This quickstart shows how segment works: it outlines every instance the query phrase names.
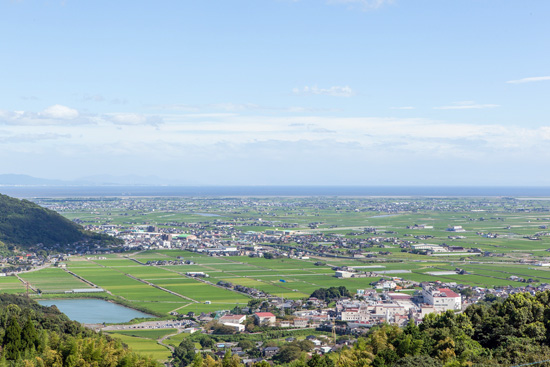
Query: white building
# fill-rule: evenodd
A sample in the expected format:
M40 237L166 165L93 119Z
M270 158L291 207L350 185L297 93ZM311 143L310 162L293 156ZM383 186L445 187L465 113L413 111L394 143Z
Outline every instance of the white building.
M245 326L243 324L225 323L223 324L230 327L231 327L235 330L239 332L241 332L245 330Z
M385 280L387 281L379 282L375 287L375 289L381 289L394 290L397 286L396 282Z
M361 318L361 316L358 308L350 308L343 310L340 314L340 320L345 321L359 321Z
M414 250L424 250L436 252L445 252L448 250L447 249L439 245L435 244L414 244L410 247Z
M260 325L266 324L273 325L275 324L276 320L276 316L270 312L257 312L256 314L255 312L255 317Z
M448 228L447 227L447 231L456 232L465 232L465 228L464 230L462 226L452 226Z
M424 300L424 302L430 305L433 305L437 311L448 311L446 310L460 311L462 307L461 297L462 296L447 288L436 288L432 286L427 286L423 288L422 293Z
M335 277L340 278L350 278L352 277L354 273L346 271L335 271Z
M246 319L246 315L223 315L219 320L220 322L224 324L228 323L235 324L239 324L243 323Z

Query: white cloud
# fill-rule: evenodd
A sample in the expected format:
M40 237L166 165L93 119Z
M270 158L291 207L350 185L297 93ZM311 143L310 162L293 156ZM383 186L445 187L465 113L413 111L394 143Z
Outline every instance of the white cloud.
M57 104L47 108L37 115L45 118L54 119L71 120L75 119L79 117L79 112L75 109L61 105Z
M62 105L57 104L52 106L51 106L38 113L25 111L14 111L0 110L0 124L9 125L32 126L67 125L74 125L91 124L95 122L88 116L81 115L78 110Z
M434 107L434 109L448 110L451 109L478 109L495 108L500 106L496 104L480 104L476 103L473 101L462 101L460 102L455 102L451 105L446 106Z
M512 80L505 82L507 83L514 84L518 84L532 82L545 81L550 80L550 76L543 76L539 77L529 77L516 80Z
M297 94L306 95L324 95L340 97L350 97L356 94L349 86L333 86L329 88L320 88L316 86L306 86L301 89L299 88L293 88L293 93Z
M105 126L110 124L117 125L143 125L156 126L163 123L163 119L161 116L135 113L110 113L99 116L95 116L90 114L81 114L78 110L62 105L57 104L47 108L40 112L14 111L0 110L0 125L15 126L37 126L74 126L95 125L100 124Z
M402 172L420 163L426 165L439 165L443 162L453 162L453 166L465 168L476 166L483 172L489 166L504 170L522 160L536 165L550 158L550 126L526 127L518 125L458 123L416 118L340 117L312 115L277 116L256 114L252 115L229 113L208 115L162 114L162 124L151 125L147 115L121 113L97 117L97 124L82 125L76 130L70 125L19 126L9 125L0 127L0 156L26 156L29 163L38 153L53 162L83 162L88 170L95 166L98 173L126 166L128 170L135 169L137 162L155 162L155 167L165 171L182 164L200 171L204 166L213 167L218 176L257 183L259 175L266 179L270 177L267 168L265 177L249 170L250 164L266 167L284 163L287 168L300 176L303 183L314 182L310 176L316 170L311 167L330 167L343 174L348 170L357 174L356 184L370 178L353 167L378 165L382 169L392 168L398 179L405 177ZM213 177L203 176L206 182L216 182ZM57 139L68 139L61 145Z

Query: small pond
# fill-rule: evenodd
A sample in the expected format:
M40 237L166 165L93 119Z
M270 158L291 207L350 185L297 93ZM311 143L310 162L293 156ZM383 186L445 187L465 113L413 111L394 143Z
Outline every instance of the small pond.
M38 300L37 302L44 306L56 305L59 310L67 315L71 319L83 323L88 323L92 324L99 323L118 323L127 322L135 318L150 318L154 316L129 308L103 300L95 299L57 299L53 300Z

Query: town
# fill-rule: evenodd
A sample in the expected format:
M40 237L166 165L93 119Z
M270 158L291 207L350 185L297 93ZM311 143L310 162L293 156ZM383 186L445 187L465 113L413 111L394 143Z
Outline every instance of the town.
M103 298L157 316L157 320L112 324L90 323L88 327L118 335L138 335L148 330L175 330L175 335L161 342L173 349L186 334L201 345L201 349L221 356L229 350L249 364L267 359L283 363L289 345L319 354L335 352L380 325L420 325L428 315L463 312L470 305L504 299L518 293L536 293L550 290L550 260L547 228L550 222L550 206L544 201L503 198L410 198L406 200L386 198L224 198L217 199L182 198L108 198L104 199L35 199L38 203L55 210L91 231L117 237L124 244L115 246L83 243L67 252L57 253L55 248L44 248L4 258L2 273L14 290L45 300L60 296ZM245 339L254 342L254 349L241 341Z

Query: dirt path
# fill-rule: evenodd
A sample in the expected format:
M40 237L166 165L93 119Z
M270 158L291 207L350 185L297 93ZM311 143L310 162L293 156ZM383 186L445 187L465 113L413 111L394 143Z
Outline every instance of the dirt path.
M178 335L183 332L183 329L177 329L177 332L175 333L166 335L158 339L157 341L159 344L164 346L171 350L173 352L175 348L171 345L163 343L167 338Z

